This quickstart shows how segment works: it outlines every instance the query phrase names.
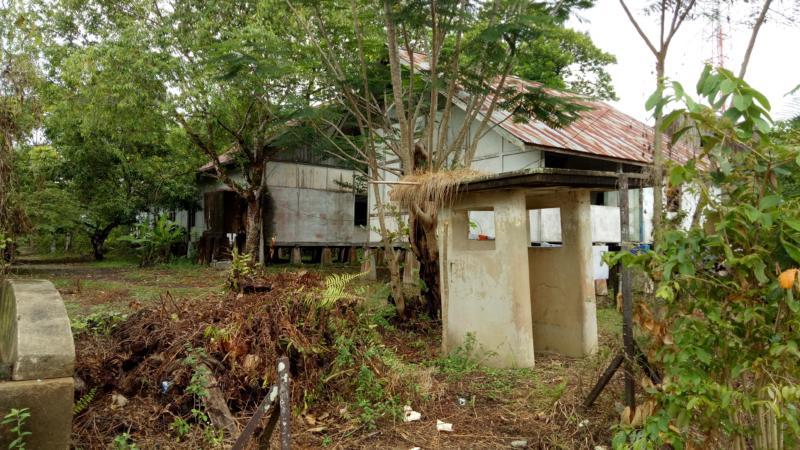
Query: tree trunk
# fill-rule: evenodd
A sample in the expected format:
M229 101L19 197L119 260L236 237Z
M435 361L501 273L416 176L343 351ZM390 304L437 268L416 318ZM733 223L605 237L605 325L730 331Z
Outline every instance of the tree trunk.
M246 239L244 252L251 255L256 260L259 254L261 233L262 219L262 196L255 193L253 193L247 197L246 234Z
M389 232L386 222L386 211L382 199L380 189L378 184L372 183L373 192L375 197L377 214L381 239L384 251L384 260L388 267L390 274L390 284L391 294L394 301L398 317L405 318L406 314L406 305L405 296L399 262L399 253L394 248L394 242L392 242L392 233ZM370 175L376 180L378 176L377 160L373 158L370 161Z
M661 236L662 230L663 200L664 173L663 172L663 132L661 128L663 121L663 114L659 106L655 111L654 139L653 150L653 190L654 194L653 225L652 237L654 246L657 246ZM656 88L660 98L664 89L664 57L660 57L656 63L657 83Z
M93 254L96 261L100 261L104 259L104 244L113 229L117 227L120 223L116 222L108 225L102 229L94 229L90 236L90 240L93 250Z
M435 212L431 215L433 219L432 224L426 224L417 218L413 211L409 211L409 240L412 251L420 262L419 276L425 284L426 289L424 293L430 318L434 320L439 318L441 307L441 299L438 242L436 236L436 216Z
M103 236L100 232L98 232L91 235L90 239L93 250L93 256L96 261L102 261L104 258L104 250L103 246L107 236Z

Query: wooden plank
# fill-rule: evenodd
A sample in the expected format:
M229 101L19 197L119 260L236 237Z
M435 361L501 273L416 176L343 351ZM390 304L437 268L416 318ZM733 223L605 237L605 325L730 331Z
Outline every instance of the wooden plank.
M276 403L278 396L278 387L274 385L270 390L270 391L264 398L233 446L231 450L244 450L248 442L249 442L262 418L268 413L272 411L274 416L277 417L272 410ZM271 415L269 419L273 419ZM269 431L268 435L272 435Z
M619 367L624 359L623 353L619 353L611 362L602 375L595 386L587 397L583 404L584 408L588 408L592 405L608 383L613 375Z
M625 357L625 403L630 409L631 418L635 410L635 382L633 374L633 363L635 359L635 353L633 337L632 316L632 301L631 272L630 268L623 266L621 276L623 302L623 341ZM621 251L625 252L630 251L629 215L628 180L627 174L621 173L619 183L619 195L621 227Z
M280 434L281 450L289 450L291 445L291 432L290 428L291 420L290 369L289 357L281 357L278 361L278 380L280 411Z

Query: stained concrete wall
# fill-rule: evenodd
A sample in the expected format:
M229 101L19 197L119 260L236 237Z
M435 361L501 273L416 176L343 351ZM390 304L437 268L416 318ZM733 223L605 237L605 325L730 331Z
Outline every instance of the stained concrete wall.
M359 245L365 242L368 235L366 227L355 225L355 196L352 187L357 171L331 167L281 162L271 162L267 164L266 182L274 202L273 222L271 228L278 244L326 244ZM228 188L217 179L202 184L199 202L202 206L202 193ZM203 210L195 212L194 236L198 236L206 229ZM185 213L178 216L185 227L188 223ZM242 174L236 173L232 178L240 180Z
M452 208L441 212L438 231L440 238L440 267L442 275L443 319L443 349L447 353L464 344L468 335L474 336L484 363L496 367L532 367L534 363L534 339L531 318L530 288L527 264L528 219L525 204L525 194L521 191L503 191L484 194L471 194L462 199ZM497 239L493 241L468 240L469 228L467 209L494 208L497 233Z
M526 148L523 143L500 128L494 127L486 133L481 141L477 144L476 154L470 168L487 173L499 173L545 166L542 151ZM369 243L377 243L381 241L381 235L377 232L379 225L377 217L376 200L374 192L370 185L368 196L368 201L370 217L370 224ZM448 142L452 141L463 126L465 114L461 108L453 108L448 131ZM393 189L391 184L380 184L378 188L380 197L385 204L390 204L389 192ZM388 181L395 181L400 178L389 171L381 170L381 179ZM396 220L392 217L387 217L387 228L392 231L397 231ZM476 120L471 126L470 139L474 139L479 124ZM400 165L398 161L391 161L385 165L392 169L399 169Z
M24 439L28 448L33 450L68 449L70 444L74 390L73 374L75 363L75 351L68 317L62 299L51 282L42 280L6 280L0 288L0 418L13 409L28 408L31 415L24 429L32 433ZM0 428L0 447L5 448L14 438L7 428Z
M534 339L537 352L554 352L568 356L579 357L591 354L597 349L596 310L594 287L594 269L592 261L591 216L588 191L570 191L539 196L529 196L527 202L528 206L534 208L548 208L559 204L561 216L561 232L563 239L561 246L552 248L534 247L528 249L530 285Z

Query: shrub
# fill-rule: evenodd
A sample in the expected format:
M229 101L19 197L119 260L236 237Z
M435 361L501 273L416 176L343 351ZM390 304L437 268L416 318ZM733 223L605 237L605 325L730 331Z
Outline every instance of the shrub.
M185 236L185 230L177 224L170 221L165 215L161 215L153 225L146 222L138 225L133 234L121 239L131 243L138 254L141 266L147 266L162 263L169 263L172 257L172 247L176 244L182 242Z
M800 201L795 174L800 163L797 143L780 142L771 132L768 99L726 70L705 70L698 84L698 94L704 98L708 107L688 97L678 83L673 84L673 94L664 101L679 100L686 106L666 116L665 127L682 115L703 142L699 159L671 169L670 184L693 189L699 197L704 223L687 229L668 229L654 251L641 255L620 254L610 259L643 269L658 283L654 300L637 308L638 323L651 334L665 375L663 385L649 390L661 405L640 430L624 428L615 436L614 447L658 448L666 442L677 448L796 448L800 443L799 387L800 303L795 297L797 268L800 263Z

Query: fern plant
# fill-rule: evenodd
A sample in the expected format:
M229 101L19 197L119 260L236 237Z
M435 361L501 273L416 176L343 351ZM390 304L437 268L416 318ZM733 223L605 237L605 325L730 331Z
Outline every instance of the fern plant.
M324 309L330 309L339 301L347 297L345 290L348 285L354 280L369 273L367 271L362 273L345 273L333 274L326 277L325 282L325 287L317 304L318 307ZM310 297L308 301L313 301Z
M96 395L97 391L97 387L93 387L90 391L83 395L76 403L73 408L73 415L77 415L84 411L94 399Z

